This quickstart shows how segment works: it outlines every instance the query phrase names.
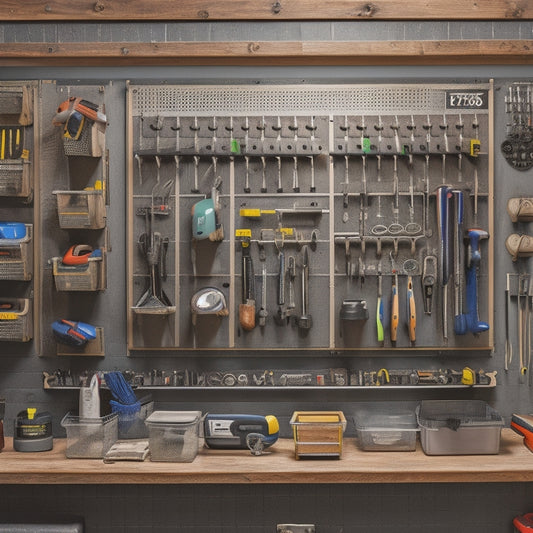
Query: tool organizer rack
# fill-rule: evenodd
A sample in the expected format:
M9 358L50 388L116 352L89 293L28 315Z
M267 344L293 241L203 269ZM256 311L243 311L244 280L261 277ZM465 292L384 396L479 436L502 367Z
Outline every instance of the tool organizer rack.
M129 85L127 93L128 267L128 350L160 349L173 350L245 350L249 353L271 349L381 352L410 349L431 353L446 350L493 350L493 192L492 84L336 85L231 85L225 86ZM254 270L255 312L266 311L265 324L245 331L238 321L242 290L241 249L245 240L249 245ZM217 224L223 228L223 239L193 239L191 212L196 203L215 194L218 198ZM214 287L225 297L224 313L192 315L191 300L201 288ZM471 227L486 231L489 239L479 238L479 268L473 268L478 308L472 310L472 296L465 296ZM486 323L489 329L480 333L454 334L454 317L458 312ZM391 304L395 283L399 301L397 339L391 340ZM416 339L409 337L408 299L416 304ZM455 224L454 194L464 200L464 225ZM447 201L448 226L438 219L437 195ZM383 340L379 335L376 315L380 287L383 306ZM155 236L160 246L155 260L145 240ZM304 256L308 256L308 291L304 291ZM301 320L306 314L313 318L311 328ZM147 295L158 301L144 307ZM284 287L279 284L280 272L284 273Z

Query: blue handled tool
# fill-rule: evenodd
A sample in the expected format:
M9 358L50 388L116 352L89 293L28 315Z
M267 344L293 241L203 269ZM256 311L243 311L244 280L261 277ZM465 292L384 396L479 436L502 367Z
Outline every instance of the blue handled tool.
M53 322L52 327L53 333L57 340L62 343L73 346L83 346L90 340L94 340L96 337L96 328L90 324L63 319Z
M478 334L489 330L489 324L479 320L478 310L477 289L477 275L481 259L480 248L480 240L489 238L488 232L481 229L469 229L467 232L467 239L469 240L468 249L468 256L466 276L466 311L465 315L466 325L466 331L470 331L474 334Z
M466 315L464 313L464 304L463 300L465 259L464 254L463 230L464 212L464 198L463 191L459 190L452 190L453 211L455 219L453 230L454 252L454 331L456 335L464 335L467 331Z

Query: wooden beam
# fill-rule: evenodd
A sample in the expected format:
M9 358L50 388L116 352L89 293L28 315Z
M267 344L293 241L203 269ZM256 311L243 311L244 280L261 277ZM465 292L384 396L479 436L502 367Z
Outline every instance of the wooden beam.
M533 19L533 3L528 0L372 0L368 1L348 0L235 0L226 3L219 0L38 0L27 2L16 0L3 0L2 18L3 22L16 21L43 21L66 20L76 21L149 20L232 20L236 21L251 20L522 20Z
M445 41L330 41L192 42L138 43L134 42L76 43L0 43L0 66L41 66L46 65L63 66L180 65L367 65L496 64L533 64L533 40L451 40Z

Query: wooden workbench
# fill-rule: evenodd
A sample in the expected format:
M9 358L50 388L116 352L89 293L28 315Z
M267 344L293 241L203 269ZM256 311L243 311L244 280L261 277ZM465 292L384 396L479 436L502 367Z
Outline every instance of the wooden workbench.
M6 446L0 454L0 483L7 484L223 484L329 483L392 483L447 482L533 482L533 455L522 443L522 438L508 429L503 429L499 455L467 456L426 456L418 446L416 452L364 452L357 449L354 439L344 439L343 459L294 459L294 441L281 438L271 449L271 453L256 457L245 451L228 451L201 449L196 459L191 463L125 462L105 464L101 460L69 459L65 457L66 439L55 439L53 451L37 453L21 453L12 451L12 439L6 438Z

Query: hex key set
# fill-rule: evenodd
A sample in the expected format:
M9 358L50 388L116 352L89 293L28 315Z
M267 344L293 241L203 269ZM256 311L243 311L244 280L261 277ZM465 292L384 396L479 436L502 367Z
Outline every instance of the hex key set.
M492 84L416 84L220 86L128 85L128 349L349 350L491 350L493 345L492 314L493 253L492 248Z

